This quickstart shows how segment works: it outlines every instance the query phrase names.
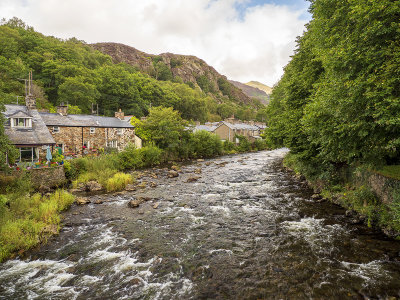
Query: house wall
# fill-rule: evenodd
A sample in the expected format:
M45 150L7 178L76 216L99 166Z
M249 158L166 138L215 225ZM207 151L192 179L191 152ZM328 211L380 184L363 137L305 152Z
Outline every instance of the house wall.
M234 142L235 134L234 130L230 129L227 125L223 124L222 125L215 129L214 132L221 140L228 140L232 142Z
M118 128L105 128L95 127L95 132L90 134L90 127L63 127L59 126L59 132L55 133L53 131L53 126L48 126L49 130L57 144L63 144L64 148L64 153L67 155L81 155L90 153L98 149L107 147L107 142L116 141L119 150L124 149L129 143L135 143L135 133L134 128L122 128L122 134L119 134ZM83 143L88 144L89 148L84 150L82 147Z

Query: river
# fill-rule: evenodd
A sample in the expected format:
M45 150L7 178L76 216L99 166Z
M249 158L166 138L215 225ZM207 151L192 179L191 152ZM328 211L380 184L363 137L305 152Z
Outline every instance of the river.
M141 181L155 182L157 186L120 194L91 196L91 204L84 206L73 205L64 215L64 226L59 235L51 238L47 244L31 252L28 258L10 260L0 265L0 299L311 299L389 299L400 296L400 242L392 240L363 225L353 224L342 208L328 202L316 202L311 199L312 191L281 168L281 161L287 150L282 149L217 158L182 166L180 177L167 178L165 169L148 171ZM128 202L138 196L152 198L137 208L128 208ZM188 183L187 178L199 176L197 181ZM193 173L201 167L201 174Z

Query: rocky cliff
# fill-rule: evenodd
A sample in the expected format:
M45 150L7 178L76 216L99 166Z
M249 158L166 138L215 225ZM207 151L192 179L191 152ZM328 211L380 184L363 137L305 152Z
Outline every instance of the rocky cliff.
M193 87L198 87L204 92L209 94L218 99L228 98L235 102L248 104L252 102L250 98L240 89L235 86L227 80L226 76L219 74L216 70L201 59L194 56L165 53L158 55L147 54L132 47L123 44L113 43L97 43L90 45L95 49L103 53L111 56L114 63L124 62L137 68L141 71L146 73L155 78L161 80L168 80L185 83Z

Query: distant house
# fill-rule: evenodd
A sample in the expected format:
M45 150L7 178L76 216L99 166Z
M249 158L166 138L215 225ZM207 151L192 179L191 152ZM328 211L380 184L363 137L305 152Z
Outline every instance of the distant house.
M241 135L246 137L253 141L260 138L260 126L254 124L254 122L245 123L234 119L229 119L229 121L224 121L213 123L207 123L203 125L197 125L193 128L193 132L200 130L205 130L212 133L216 134L221 140L226 141L237 143L238 141L236 138L237 135Z
M142 144L140 139L135 134L134 126L124 120L124 113L120 111L115 113L115 117L107 117L92 115L68 115L67 106L62 105L57 107L57 113L40 112L40 115L56 143L57 148L63 153L68 156L79 156L85 154L98 152L100 149L113 148L120 150L124 148L130 143L134 144L137 148L141 148Z
M6 104L4 114L6 118L5 133L13 144L14 144L19 151L19 155L18 162L35 162L39 160L39 158L45 158L48 147L53 147L56 143L42 119L39 112L31 106L13 105Z

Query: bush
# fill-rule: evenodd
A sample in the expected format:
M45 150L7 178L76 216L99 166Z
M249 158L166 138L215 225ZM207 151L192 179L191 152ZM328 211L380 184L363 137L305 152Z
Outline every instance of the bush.
M268 148L267 143L267 141L263 139L256 139L254 143L253 142L253 147L254 149L259 151L262 150L266 150Z
M136 147L132 145L128 145L122 152L118 153L118 156L119 170L130 170L139 168L143 166L143 163L142 154L140 150L135 148Z
M227 152L231 152L236 150L236 147L234 143L227 140L223 142L223 150Z
M131 183L133 182L132 175L119 172L115 174L114 175L114 176L108 179L106 183L106 189L108 192L115 191L123 190L126 186L126 185Z
M158 165L161 163L162 159L162 153L163 151L157 147L152 145L148 146L147 146L140 149L140 155L142 159L142 166L144 167L148 167Z
M249 140L244 136L237 135L237 136L235 137L239 139L239 143L237 147L238 151L241 152L246 152L251 150L251 144Z
M222 150L223 148L222 143L219 137L204 130L194 132L192 137L193 153L194 157L200 157L209 158L217 156L222 154Z

